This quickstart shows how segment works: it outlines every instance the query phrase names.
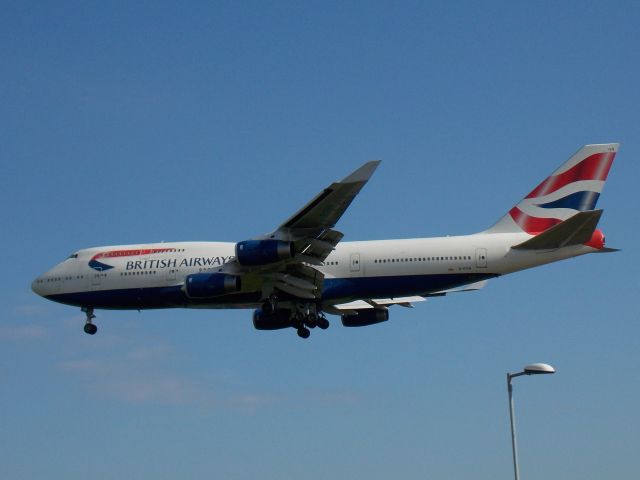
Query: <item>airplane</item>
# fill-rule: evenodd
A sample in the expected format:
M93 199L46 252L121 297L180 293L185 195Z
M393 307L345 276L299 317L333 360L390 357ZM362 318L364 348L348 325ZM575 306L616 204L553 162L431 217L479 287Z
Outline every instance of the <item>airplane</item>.
M46 299L80 308L86 315L84 331L91 336L97 332L94 309L138 310L181 307L214 309L231 308L253 309L253 325L257 330L295 329L301 338L309 338L311 328L326 329L330 324L325 314L339 315L345 327L368 326L389 320L389 308L394 305L407 307L431 297L480 289L492 278L585 254L617 251L605 246L605 235L596 227L603 213L595 207L619 147L618 143L585 145L488 229L471 235L387 240L342 242L343 234L333 228L378 167L379 161L369 161L340 181L332 183L271 233L235 243L223 242L181 242L97 247L79 250L32 282L32 291Z

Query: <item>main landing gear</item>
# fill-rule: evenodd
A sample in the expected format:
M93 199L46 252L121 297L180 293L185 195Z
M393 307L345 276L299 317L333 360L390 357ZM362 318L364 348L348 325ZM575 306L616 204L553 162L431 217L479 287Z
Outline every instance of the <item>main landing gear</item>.
M320 308L316 303L308 302L294 302L290 301L280 302L276 296L272 294L262 303L261 308L267 322L271 319L273 323L273 327L255 327L261 329L277 329L289 327L293 327L296 331L298 336L304 339L309 338L310 334L310 330L317 327L323 330L329 328L329 322Z
M307 317L302 317L302 319L296 319L296 324L297 332L298 336L304 339L309 338L310 334L310 329L315 328L316 326L323 330L329 328L329 322L323 314L318 315L310 315Z
M296 311L293 316L293 325L297 330L298 336L304 339L309 338L311 329L318 327L324 330L329 327L329 322L322 312L318 312L314 304L302 304L297 306Z
M300 327L297 329L297 333L299 337L304 339L309 338L310 334L310 330L308 328L304 327Z
M97 317L93 314L94 310L92 307L82 307L82 312L84 312L86 316L86 322L84 326L84 332L90 335L94 335L97 331L97 326L91 322L92 320Z
M277 309L277 297L274 295L272 295L263 303L262 308L263 312L270 315L275 313Z

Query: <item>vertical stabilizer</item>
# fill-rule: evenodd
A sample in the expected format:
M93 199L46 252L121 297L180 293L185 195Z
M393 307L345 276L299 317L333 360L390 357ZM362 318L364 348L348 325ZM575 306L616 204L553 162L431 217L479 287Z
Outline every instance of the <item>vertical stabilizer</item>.
M537 235L570 218L580 212L593 210L603 188L613 161L619 147L618 143L584 145L561 166L535 188L485 233L510 233L525 232L532 235Z

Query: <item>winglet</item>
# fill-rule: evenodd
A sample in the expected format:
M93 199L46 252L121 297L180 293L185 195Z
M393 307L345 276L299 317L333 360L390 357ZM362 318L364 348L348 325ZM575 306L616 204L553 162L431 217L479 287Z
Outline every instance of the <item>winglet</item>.
M366 163L349 175L343 179L340 183L352 183L367 182L374 172L378 166L381 161L379 160L374 160Z

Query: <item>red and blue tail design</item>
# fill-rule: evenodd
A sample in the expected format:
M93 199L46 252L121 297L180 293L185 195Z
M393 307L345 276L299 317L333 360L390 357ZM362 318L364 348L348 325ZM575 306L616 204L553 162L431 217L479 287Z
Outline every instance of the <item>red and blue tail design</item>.
M524 232L535 236L580 212L593 210L602 190L618 148L618 143L611 144L586 145L576 152L572 157L528 194L522 201L515 206L487 232L491 233Z

